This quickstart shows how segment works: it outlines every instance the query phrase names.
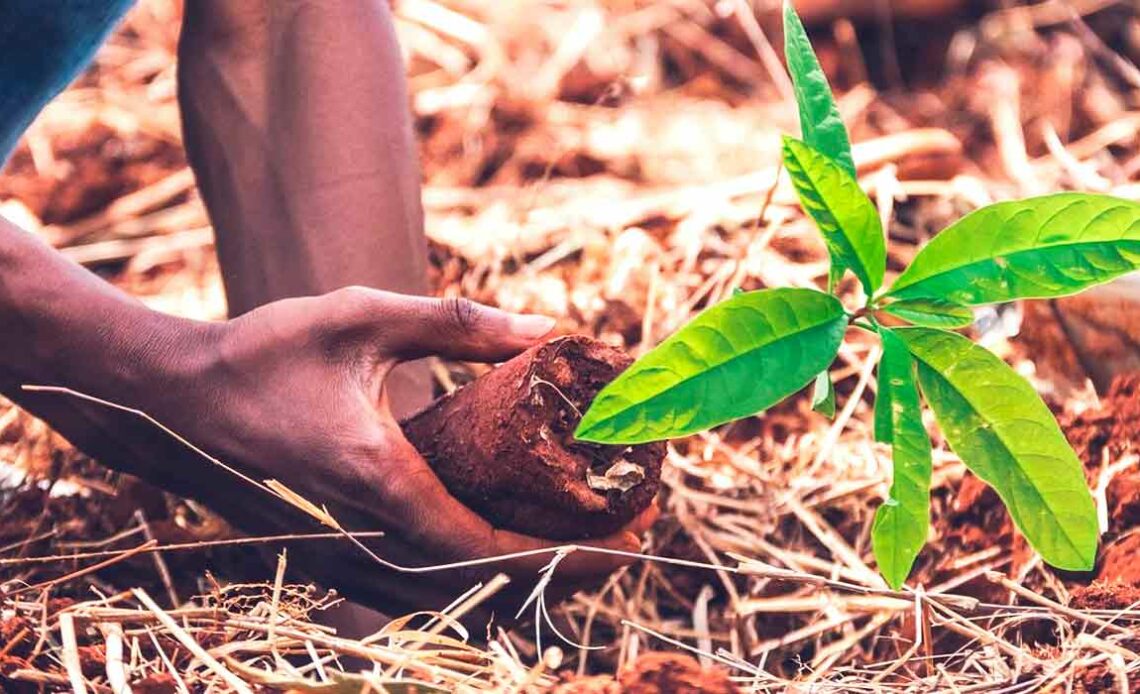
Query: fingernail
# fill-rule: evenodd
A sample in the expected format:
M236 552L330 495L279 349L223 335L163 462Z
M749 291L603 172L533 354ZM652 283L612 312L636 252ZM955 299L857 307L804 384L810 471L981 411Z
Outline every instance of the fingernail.
M509 320L509 330L514 335L526 339L538 339L552 331L556 323L555 319L547 316L535 315L524 315L512 314Z

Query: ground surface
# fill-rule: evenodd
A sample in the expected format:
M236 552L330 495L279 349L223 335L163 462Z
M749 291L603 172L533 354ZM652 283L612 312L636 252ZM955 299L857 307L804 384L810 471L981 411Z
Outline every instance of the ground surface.
M370 644L337 639L310 623L321 593L279 585L259 563L261 586L226 585L249 546L203 546L232 536L207 510L107 473L24 413L0 405L0 575L6 580L0 635L0 669L6 685L67 687L76 670L99 692L122 676L140 692L246 681L281 690L328 675L328 653L374 658L383 672L478 689L544 687L558 669L563 691L668 691L665 677L710 687L771 690L990 689L1015 692L1061 687L1102 691L1140 685L1140 583L1134 558L1140 546L1140 410L1137 378L1112 373L1140 366L1129 294L1110 293L1034 306L1008 306L982 315L974 334L1031 378L1055 410L1087 468L1106 532L1096 572L1061 576L1043 566L1013 530L1000 504L937 439L931 536L909 584L924 592L890 593L873 570L868 524L889 480L889 451L869 442L875 351L869 343L849 342L836 362L840 414L830 423L799 396L759 417L670 445L663 472L662 517L647 539L647 553L708 564L705 569L641 561L563 607L565 636L601 649L579 650L544 632L542 659L529 628L499 636L491 646L459 643L443 622L397 621ZM795 117L764 36L779 40L769 11L755 23L734 3L697 0L534 3L404 0L396 11L408 60L422 151L434 291L558 317L560 331L591 334L637 354L664 338L696 311L742 288L820 285L826 273L826 253L777 170L779 132L795 132ZM814 35L852 131L861 178L892 223L889 273L898 272L920 244L957 215L993 200L1064 189L1096 190L1140 199L1140 23L1126 2L978 3L950 18L821 20ZM181 153L173 77L177 2L147 0L102 52L94 68L44 113L0 179L2 212L156 308L203 318L221 318L224 308L208 224ZM482 372L471 364L437 364L440 393ZM700 672L693 661L636 659L648 651L682 649L719 671ZM134 550L148 539L197 546L154 554Z

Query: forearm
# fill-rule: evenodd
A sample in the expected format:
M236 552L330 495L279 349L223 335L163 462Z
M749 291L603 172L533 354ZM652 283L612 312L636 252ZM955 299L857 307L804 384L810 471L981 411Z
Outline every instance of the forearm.
M0 392L17 399L21 384L43 384L65 386L97 396L132 401L145 390L155 388L155 376L175 370L173 355L179 351L171 342L186 339L194 333L189 322L147 309L139 302L66 259L38 239L0 217Z
M383 0L337 0L317 3L292 0L257 0L239 5L223 0L199 0L187 4L180 50L180 92L187 149L218 236L218 249L232 316L279 298L317 294L353 284L419 294L425 289L425 262L419 180L402 64L387 5Z

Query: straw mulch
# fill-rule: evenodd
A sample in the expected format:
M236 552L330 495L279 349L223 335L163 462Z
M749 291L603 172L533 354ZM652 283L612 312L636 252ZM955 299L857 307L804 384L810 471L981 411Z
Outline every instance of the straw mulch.
M338 598L315 587L283 584L284 556L254 584L227 579L250 544L273 549L274 538L239 538L197 503L159 495L82 457L40 422L0 403L0 681L7 688L110 692L399 689L403 682L454 690L666 691L682 682L712 690L1126 691L1140 683L1140 584L1128 561L1105 561L1100 576L1058 576L1025 548L994 496L936 439L932 535L905 592L890 592L872 567L869 522L889 483L889 451L870 440L876 347L856 340L844 346L835 369L841 409L833 422L814 414L803 395L749 420L670 445L661 519L647 538L643 559L560 607L561 635L531 626L472 639L455 620L501 585L473 586L442 613L397 619L365 641L339 638L317 619ZM778 133L796 131L795 115L773 45L780 46L770 3L692 0L541 3L403 0L395 10L409 68L426 180L425 199L435 292L558 317L560 331L590 333L640 354L700 310L742 288L821 285L827 272L827 254L778 168ZM891 222L890 271L898 272L923 241L958 215L995 199L1066 189L1094 190L1140 199L1140 17L1123 2L987 3L955 20L876 16L820 23L817 40L853 135L861 179ZM174 78L178 2L146 0L102 50L91 70L42 114L0 180L0 211L155 308L201 318L221 318L224 304L209 225L181 151ZM978 336L1034 380L1061 415L1086 460L1113 548L1136 546L1130 528L1140 517L1133 421L1121 414L1133 391L1103 402L1051 352L1049 317L1010 306L982 317ZM441 391L456 387L486 367L440 363L434 368ZM686 660L644 657L650 651L688 651L707 671ZM347 657L373 662L366 674L342 674ZM345 541L335 529L308 542Z

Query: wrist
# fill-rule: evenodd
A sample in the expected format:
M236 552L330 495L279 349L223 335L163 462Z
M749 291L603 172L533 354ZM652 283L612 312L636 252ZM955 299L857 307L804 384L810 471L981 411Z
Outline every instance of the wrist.
M34 383L64 387L150 413L158 403L178 394L203 371L210 354L211 335L220 326L181 318L152 310L125 296L122 300L85 310L83 318L65 314L49 317L59 322L44 330L45 339L38 340L42 353L35 359L36 370L30 375L40 379Z

